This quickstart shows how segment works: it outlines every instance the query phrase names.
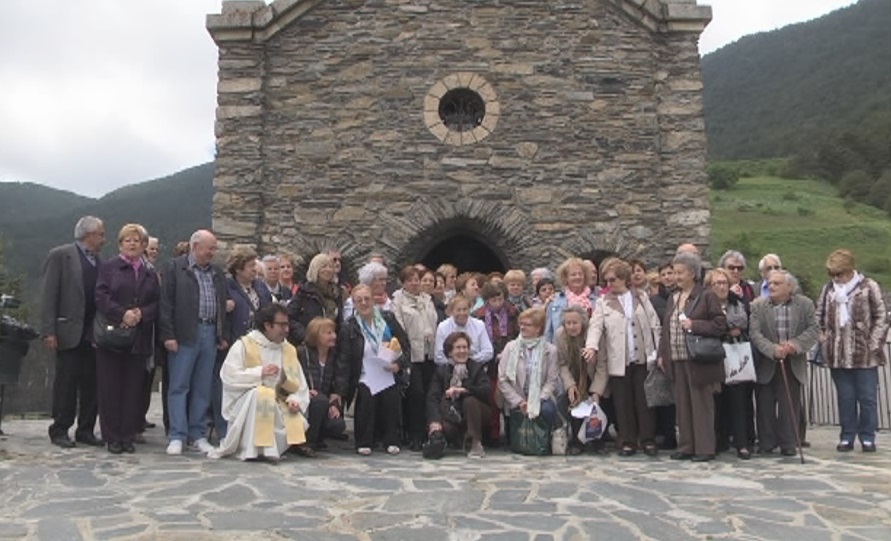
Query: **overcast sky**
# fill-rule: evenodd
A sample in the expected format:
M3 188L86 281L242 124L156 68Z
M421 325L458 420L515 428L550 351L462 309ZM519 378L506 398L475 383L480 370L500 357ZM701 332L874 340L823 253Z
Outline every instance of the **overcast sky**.
M164 176L212 160L217 51L204 26L205 14L220 11L221 0L2 0L0 7L0 180L31 181L95 197L126 184ZM701 38L703 55L746 35L814 18L855 2L851 0L699 0L713 6L713 20Z

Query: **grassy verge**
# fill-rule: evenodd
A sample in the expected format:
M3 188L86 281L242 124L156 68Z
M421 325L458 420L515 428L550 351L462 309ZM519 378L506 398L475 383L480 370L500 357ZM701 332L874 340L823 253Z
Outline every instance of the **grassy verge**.
M756 266L759 258L765 253L774 252L780 255L785 266L801 279L806 293L815 296L826 279L824 263L828 254L836 248L851 249L856 257L858 270L877 280L886 289L891 288L891 220L884 212L869 206L845 201L838 198L834 187L825 182L813 180L791 180L772 177L741 178L738 184L728 191L712 191L712 253L718 258L726 249L735 249L744 253L749 261L747 277L754 280L759 279Z

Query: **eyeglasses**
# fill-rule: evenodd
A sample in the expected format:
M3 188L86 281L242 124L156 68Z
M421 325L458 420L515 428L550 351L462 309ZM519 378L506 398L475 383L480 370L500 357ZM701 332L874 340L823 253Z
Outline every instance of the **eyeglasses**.
M744 270L745 267L741 265L729 265L728 264L727 269L733 271L740 271Z
M769 271L782 270L782 267L779 265L774 265L772 266L765 266L764 269Z

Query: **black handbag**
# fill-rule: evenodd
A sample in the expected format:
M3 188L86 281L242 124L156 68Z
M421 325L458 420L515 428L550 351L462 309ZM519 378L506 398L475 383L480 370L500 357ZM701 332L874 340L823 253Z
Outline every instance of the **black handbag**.
M447 443L446 439L442 431L437 430L431 433L427 441L422 448L422 455L424 459L431 459L435 460L443 457Z
M725 352L721 339L717 337L705 336L697 335L691 332L686 332L684 336L689 357L692 362L699 364L715 364L722 363L725 357ZM688 310L692 312L705 292L703 291L694 301Z
M96 346L100 348L121 351L129 351L134 345L136 334L136 327L126 327L110 324L102 313L97 311L94 318L93 325L93 339Z

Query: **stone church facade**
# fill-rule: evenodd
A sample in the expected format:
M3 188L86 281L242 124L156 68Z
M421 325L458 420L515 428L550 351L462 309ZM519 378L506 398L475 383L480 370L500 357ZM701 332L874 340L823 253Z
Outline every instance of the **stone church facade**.
M456 261L485 268L525 268L554 264L570 255L595 256L614 253L655 263L666 259L681 241L707 246L710 232L705 169L706 150L697 42L712 12L690 0L326 0L224 1L222 13L208 16L207 27L219 48L217 143L213 227L224 247L239 243L259 245L261 253L279 248L307 256L326 246L337 246L351 265L360 264L370 252L381 252L393 263Z

